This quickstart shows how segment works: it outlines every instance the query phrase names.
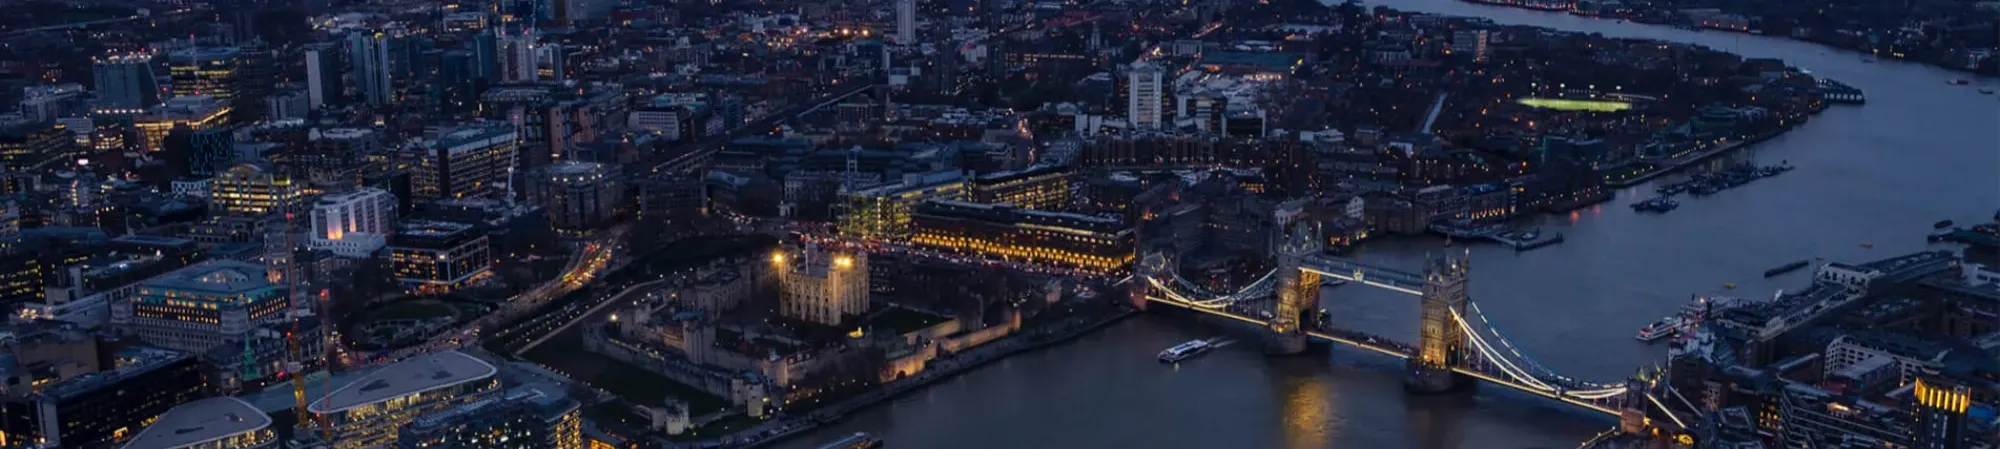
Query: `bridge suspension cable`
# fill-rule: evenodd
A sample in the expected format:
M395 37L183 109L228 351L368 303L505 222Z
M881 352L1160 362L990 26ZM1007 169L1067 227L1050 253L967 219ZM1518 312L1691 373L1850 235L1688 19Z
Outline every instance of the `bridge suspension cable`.
M1582 387L1607 390L1618 389L1622 391L1623 385L1602 384L1578 380L1564 376L1521 351L1507 338L1499 333L1497 326L1492 325L1476 302L1469 302L1471 313L1480 320L1482 326L1510 353L1522 360L1527 367L1532 368L1535 372L1542 373L1564 384L1571 384Z

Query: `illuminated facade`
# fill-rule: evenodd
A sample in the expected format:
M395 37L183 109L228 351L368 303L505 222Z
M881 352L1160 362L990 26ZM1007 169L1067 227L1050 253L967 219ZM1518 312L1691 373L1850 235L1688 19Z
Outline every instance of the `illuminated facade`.
M962 174L955 170L907 175L903 182L844 194L842 203L846 214L841 218L839 229L842 235L856 238L897 239L909 236L911 209L921 202L932 200L958 200L965 194L966 182Z
M920 205L912 216L912 244L996 259L1073 268L1103 273L1124 269L1133 261L1136 246L1132 229L1117 218L1111 217L1022 209L1011 206L950 201L935 201Z
M1973 401L1970 387L1939 378L1917 379L1912 392L1914 403L1911 407L1910 439L1912 449L1958 449L1970 447L1971 435L1967 430L1967 411Z
M397 443L399 449L582 449L584 445L581 430L580 405L577 401L531 387L511 389L500 397L480 400L451 410L420 417L401 430Z
M869 273L866 253L835 250L809 244L800 251L773 253L771 263L779 266L781 290L781 307L783 316L821 324L838 326L849 317L858 316L866 312L869 306Z
M972 183L966 197L969 202L993 204L1006 203L1025 209L1057 211L1070 209L1073 203L1071 181L1073 176L1067 168L1056 166L1037 166L1022 170L980 175Z
M242 57L240 50L232 47L200 47L169 53L169 73L172 80L171 91L174 97L201 96L211 96L223 101L233 100L236 93Z
M51 125L37 124L27 124L0 131L0 163L11 168L31 168L50 161L66 162L73 158L77 153L72 135L61 123Z
M491 197L499 196L512 168L517 149L517 134L510 125L482 125L461 128L445 134L436 141L418 144L411 181L412 194L418 201Z
M478 276L488 273L493 262L487 236L468 224L437 221L410 221L402 224L390 239L391 267L396 277L407 289L428 293L439 293L451 291L463 286Z
M384 449L398 447L400 434L399 429L426 415L442 412L498 396L501 391L496 367L486 361L457 351L446 351L416 356L385 367L309 404L307 408L313 420L331 428L333 436L329 449Z
M324 196L314 203L310 216L311 223L309 245L312 249L330 251L343 257L366 257L383 247L397 220L397 199L385 190L373 188L365 188L352 192Z
M201 353L226 342L238 339L260 325L281 322L290 306L290 300L284 289L267 281L265 265L233 260L217 260L179 269L142 283L130 298L112 304L111 323L114 328L137 337L148 344L173 350Z
M116 353L117 368L46 385L39 392L0 400L0 440L0 446L11 447L86 448L115 447L133 438L147 425L174 407L207 396L200 366L194 358L180 352L137 346Z
M259 216L296 211L303 199L302 187L288 175L280 172L276 168L255 164L239 164L215 176L209 183L210 213L218 215Z
M214 129L228 124L228 119L231 109L227 103L210 96L189 96L171 99L162 105L148 110L134 118L134 125L137 129L139 139L137 148L146 152L157 152L162 150L165 136L177 126L186 126L195 131Z

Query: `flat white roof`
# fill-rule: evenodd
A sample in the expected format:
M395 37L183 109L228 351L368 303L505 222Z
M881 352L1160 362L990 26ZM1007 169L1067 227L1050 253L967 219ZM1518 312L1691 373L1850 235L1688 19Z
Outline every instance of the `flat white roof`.
M176 406L165 413L152 425L143 430L122 448L127 449L169 449L184 448L237 435L253 432L269 427L272 422L270 417L245 401L232 397L223 396L199 400Z
M318 414L334 412L491 377L498 371L488 362L458 351L447 351L413 357L383 368L309 404L308 411Z

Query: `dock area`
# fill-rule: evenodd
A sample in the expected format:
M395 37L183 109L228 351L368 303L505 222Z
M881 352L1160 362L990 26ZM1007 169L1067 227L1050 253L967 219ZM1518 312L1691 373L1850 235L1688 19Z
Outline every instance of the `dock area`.
M1521 251L1536 249L1563 242L1565 237L1559 232L1543 232L1537 229L1513 230L1504 225L1477 226L1439 222L1429 226L1432 232L1454 239L1494 242Z

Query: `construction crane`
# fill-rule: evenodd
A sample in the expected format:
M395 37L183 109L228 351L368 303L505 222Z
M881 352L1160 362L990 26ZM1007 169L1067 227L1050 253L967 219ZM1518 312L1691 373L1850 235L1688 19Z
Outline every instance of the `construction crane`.
M290 315L292 328L286 333L289 362L287 368L291 375L295 401L295 411L298 423L306 423L310 417L305 396L304 364L298 337L300 331L297 305L293 304L294 309ZM287 254L284 262L286 266L280 268L287 283L287 295L293 298L299 298L297 276L291 272L291 254ZM286 253L290 253L296 250L293 229L295 213L285 212Z

